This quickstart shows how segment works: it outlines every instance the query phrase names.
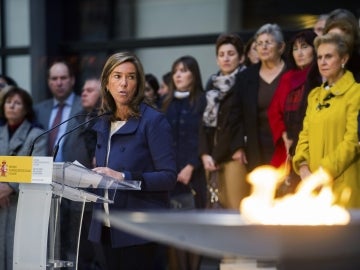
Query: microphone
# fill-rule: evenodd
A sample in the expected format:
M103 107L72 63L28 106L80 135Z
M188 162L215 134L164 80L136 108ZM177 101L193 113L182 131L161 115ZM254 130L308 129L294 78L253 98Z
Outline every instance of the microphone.
M103 113L90 118L86 121L81 123L70 130L64 133L58 140L55 146L54 145L53 156L53 160L55 160L59 147L61 140L67 135L71 133L81 127L96 119L107 115L111 115L113 113L110 111Z
M79 114L73 115L73 116L58 124L42 133L35 138L32 143L29 150L28 155L29 156L31 156L34 149L35 144L40 137L49 133L60 126L77 117L84 116L88 116L88 113L84 114Z

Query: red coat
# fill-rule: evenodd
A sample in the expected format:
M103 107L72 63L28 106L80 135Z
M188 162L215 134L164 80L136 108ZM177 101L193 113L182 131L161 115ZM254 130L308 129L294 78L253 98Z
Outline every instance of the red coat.
M287 155L285 146L282 138L282 134L286 129L284 118L286 100L288 96L291 91L303 86L305 83L309 68L307 68L302 70L292 69L283 74L280 80L278 87L275 92L269 107L268 110L268 114L269 124L272 132L275 148L273 156L271 161L271 165L278 167L282 165L286 160Z

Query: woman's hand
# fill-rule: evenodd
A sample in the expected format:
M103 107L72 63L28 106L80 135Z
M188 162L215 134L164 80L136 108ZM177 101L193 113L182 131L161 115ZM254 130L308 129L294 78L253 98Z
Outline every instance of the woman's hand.
M208 171L214 171L218 169L218 165L217 167L214 160L210 155L205 154L201 156L202 162L205 170Z
M191 178L194 168L192 165L188 164L181 170L177 176L177 181L178 181L184 184L184 185L188 185L191 179Z
M237 150L232 156L233 161L234 160L238 160L240 163L241 164L248 164L248 163L245 152L243 149L241 149Z
M97 167L93 169L92 170L100 174L101 174L120 180L118 181L123 181L124 179L124 174L121 172L116 171L107 167Z
M290 147L292 146L293 142L293 140L288 138L287 133L285 132L282 133L282 138L285 146L287 155L290 155Z
M302 180L303 179L304 179L311 175L311 172L308 166L309 165L301 165L299 169L299 174Z

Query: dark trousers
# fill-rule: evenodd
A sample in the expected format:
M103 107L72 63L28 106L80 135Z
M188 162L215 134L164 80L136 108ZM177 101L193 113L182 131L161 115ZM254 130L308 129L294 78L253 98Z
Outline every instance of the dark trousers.
M166 248L162 245L157 243L152 242L144 244L132 246L117 248L112 248L110 244L110 232L108 228L104 228L103 231L102 238L104 241L100 248L96 248L97 252L103 253L97 256L103 257L101 269L112 270L162 270L166 269L167 257L167 252Z

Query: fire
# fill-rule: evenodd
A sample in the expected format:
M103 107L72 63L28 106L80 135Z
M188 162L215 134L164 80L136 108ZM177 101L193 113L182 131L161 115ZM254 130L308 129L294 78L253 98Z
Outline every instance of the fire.
M332 192L331 185L332 180L328 174L323 170L319 169L306 179L301 181L295 193L287 195L281 198L275 198L275 192L277 187L284 177L284 170L275 168L271 166L262 166L257 168L249 174L248 179L252 186L252 194L248 197L243 199L240 205L240 211L242 216L247 222L271 225L324 225L347 224L350 220L350 213L338 205L334 204L334 196Z

